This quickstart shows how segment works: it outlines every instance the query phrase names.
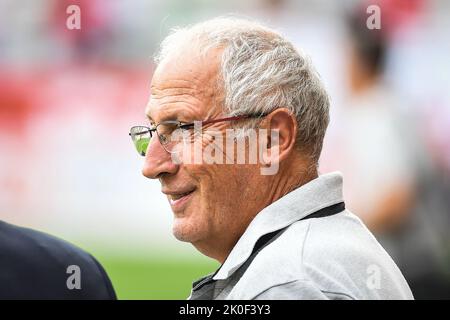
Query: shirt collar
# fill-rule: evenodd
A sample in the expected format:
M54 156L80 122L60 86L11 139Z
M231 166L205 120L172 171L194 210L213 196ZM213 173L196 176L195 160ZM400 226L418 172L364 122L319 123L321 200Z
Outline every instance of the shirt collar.
M342 186L342 175L338 172L335 172L322 175L287 194L259 212L251 222L232 250L223 264L213 277L214 280L221 280L226 279L242 265L250 256L257 240L262 236L271 232L282 229L314 212L326 207L343 201Z

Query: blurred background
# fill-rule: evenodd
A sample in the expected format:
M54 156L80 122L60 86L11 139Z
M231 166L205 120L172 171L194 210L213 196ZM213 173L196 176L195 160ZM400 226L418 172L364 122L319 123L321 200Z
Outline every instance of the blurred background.
M144 178L141 174L142 159L136 154L128 134L129 127L144 122L144 107L148 98L153 65L152 58L160 42L174 26L198 22L221 14L232 13L258 19L281 31L298 47L310 55L331 96L331 122L327 133L320 165L321 173L338 170L344 174L344 190L347 206L362 218L398 264L411 286L416 298L450 298L450 2L443 0L340 1L328 0L238 0L218 1L194 0L0 0L0 220L41 230L66 239L91 252L106 268L120 299L184 299L189 295L192 281L216 269L219 264L199 254L190 244L178 242L171 234L172 214L158 183ZM75 3L81 10L81 29L68 30L66 9ZM381 29L370 30L366 24L370 14L366 10L373 3L381 8Z

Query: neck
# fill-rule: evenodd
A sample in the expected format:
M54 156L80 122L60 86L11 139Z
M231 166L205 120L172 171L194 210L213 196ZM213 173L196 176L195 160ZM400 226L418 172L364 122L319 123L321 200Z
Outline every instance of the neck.
M249 207L239 207L239 214L227 228L226 232L220 232L214 233L214 239L209 238L208 241L204 241L193 243L194 247L203 254L218 261L221 265L226 259L255 216L266 207L284 196L294 190L314 179L318 177L317 169L309 166L293 166L292 161L290 166L280 166L279 174L275 176L265 176L264 180L259 182L258 185L262 185L269 186L265 193L262 193L247 203Z
M294 166L290 166L284 169L281 175L274 177L273 181L268 184L272 186L267 197L268 201L264 207L265 207L276 201L289 193L305 184L314 179L318 177L317 167L308 165L305 162L300 165Z

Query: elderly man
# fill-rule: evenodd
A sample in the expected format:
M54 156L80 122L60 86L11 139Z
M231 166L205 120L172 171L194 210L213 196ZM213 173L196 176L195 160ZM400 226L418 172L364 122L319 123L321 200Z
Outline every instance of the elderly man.
M412 294L402 274L389 256L359 219L345 208L342 195L342 177L338 172L318 176L317 166L329 117L329 101L320 79L307 59L279 34L255 22L230 18L217 18L188 28L176 30L163 41L151 85L151 96L145 112L151 124L132 128L130 134L139 153L145 156L143 173L146 177L159 180L174 214L173 233L177 239L192 243L199 251L221 263L219 270L194 283L190 299L413 299ZM255 140L258 161L253 157ZM230 129L237 132L229 138Z

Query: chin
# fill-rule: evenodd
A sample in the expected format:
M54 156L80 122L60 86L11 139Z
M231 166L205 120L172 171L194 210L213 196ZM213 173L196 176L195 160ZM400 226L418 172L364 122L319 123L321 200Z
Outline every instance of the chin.
M173 223L172 232L175 238L180 241L187 242L196 242L201 239L203 234L202 229L199 224L194 222L188 217L181 217L179 218L175 218Z

